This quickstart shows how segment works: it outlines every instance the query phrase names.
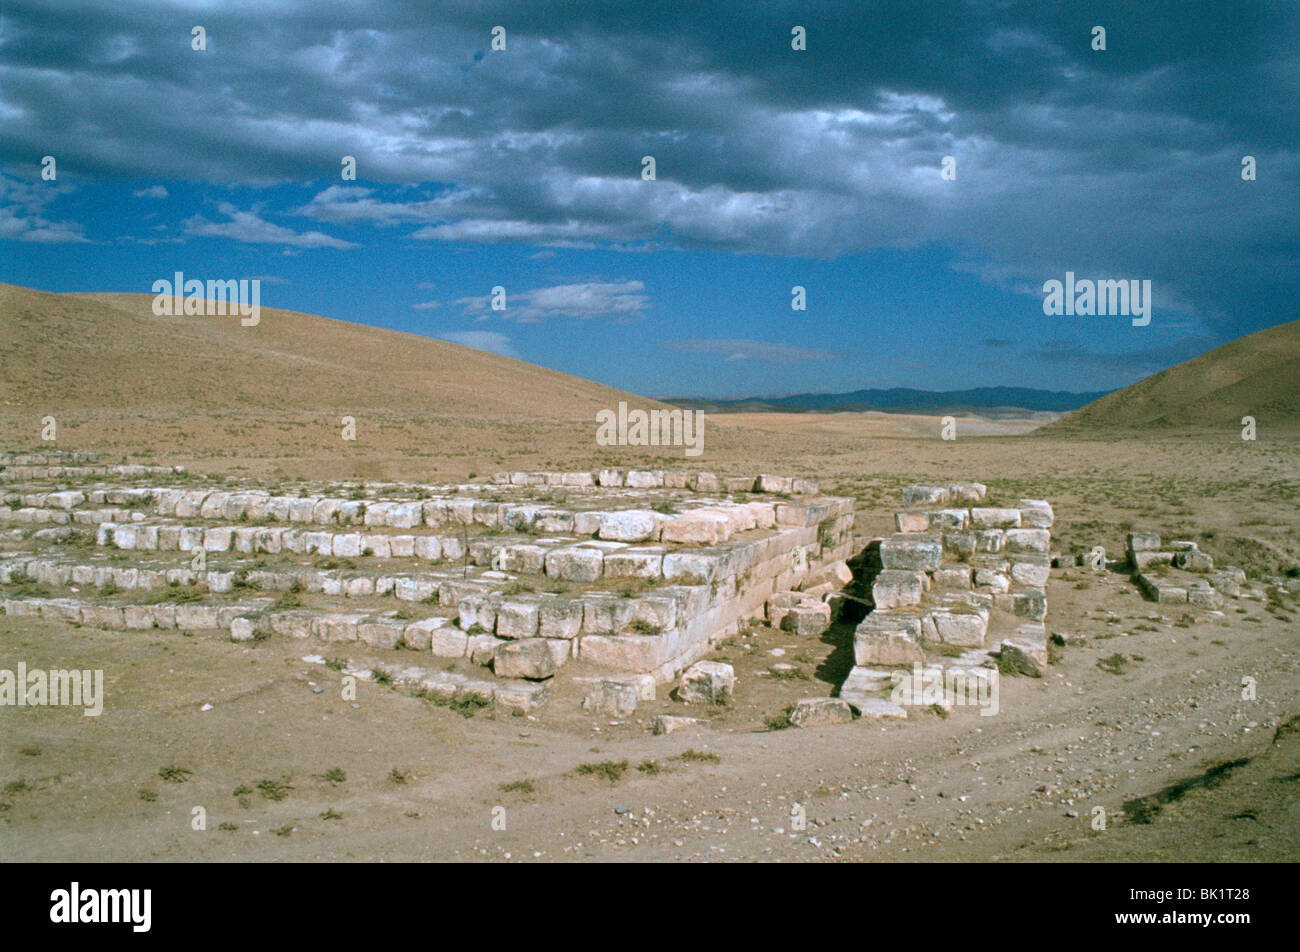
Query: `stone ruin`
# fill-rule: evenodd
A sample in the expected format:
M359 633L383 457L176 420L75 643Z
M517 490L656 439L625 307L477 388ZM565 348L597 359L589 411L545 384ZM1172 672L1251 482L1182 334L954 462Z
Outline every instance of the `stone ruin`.
M7 457L0 477L0 585L27 588L4 596L5 615L54 618L96 628L218 630L238 642L277 636L323 647L331 643L364 645L375 659L351 670L443 696L474 695L517 712L530 712L547 699L551 680L574 659L590 671L587 707L624 714L687 669L680 696L713 699L732 688L725 674L697 661L749 619L762 618L770 600L783 606L777 624L804 635L828 626L837 591L851 578L844 561L852 555L853 499L820 495L816 481L773 475L721 477L705 472L606 469L598 472L498 473L490 484L317 486L279 495L258 488L226 488L173 467L100 466L92 457L28 454ZM411 650L481 666L473 676L414 664Z
M1195 541L1172 541L1163 547L1159 534L1150 530L1128 533L1126 556L1136 585L1147 598L1158 603L1184 603L1193 607L1215 610L1222 609L1224 596L1239 597L1246 582L1244 570L1230 566L1215 571L1212 556L1200 550Z
M941 679L955 670L969 679L993 678L995 651L1000 661L1027 675L1041 675L1047 666L1046 585L1050 570L1052 507L1044 500L1018 499L1015 505L991 506L985 485L976 483L907 486L902 490L903 508L895 513L896 534L869 544L863 556L865 584L869 585L871 610L854 631L854 664L838 695L863 715L905 717L906 709L888 698L899 666L919 666L924 675Z

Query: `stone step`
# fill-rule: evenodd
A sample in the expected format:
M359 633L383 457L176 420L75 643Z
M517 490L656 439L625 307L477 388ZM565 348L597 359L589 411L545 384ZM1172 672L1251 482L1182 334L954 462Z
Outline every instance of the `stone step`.
M137 605L104 605L71 598L5 598L0 606L7 617L35 617L109 630L153 630L229 631L233 641L247 641L272 634L331 643L354 642L371 649L390 650L407 647L445 657L471 657L468 650L460 655L449 649L436 650L434 640L443 629L455 630L449 619L438 617L408 621L384 615L368 615L298 610L272 612L270 599L255 599L236 604L217 605L200 603ZM371 663L369 670L381 669L393 680L418 686L437 692L475 691L507 708L531 711L544 702L549 693L546 685L512 677L471 679L463 675L426 669L396 661ZM552 658L546 677L553 675L563 661ZM495 665L494 653L483 659ZM511 672L524 670L516 666Z

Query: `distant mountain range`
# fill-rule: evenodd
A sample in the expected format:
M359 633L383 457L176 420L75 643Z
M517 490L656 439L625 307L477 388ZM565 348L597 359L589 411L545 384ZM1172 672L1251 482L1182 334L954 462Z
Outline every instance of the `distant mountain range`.
M663 402L689 409L697 409L715 413L736 412L805 412L878 411L900 413L978 411L988 416L1008 412L1067 412L1080 408L1106 395L1111 391L1078 393L1015 387L982 387L964 390L932 391L906 388L866 389L843 393L819 394L808 393L781 397L757 397L728 400L717 400L664 398Z

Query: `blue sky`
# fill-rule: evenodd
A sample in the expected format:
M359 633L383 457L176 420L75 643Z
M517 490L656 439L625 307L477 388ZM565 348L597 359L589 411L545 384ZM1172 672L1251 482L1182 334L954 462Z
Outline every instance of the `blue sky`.
M7 3L0 15L0 280L55 291L148 291L159 277L261 278L263 304L418 333L481 347L643 394L720 397L899 386L946 390L993 384L1094 391L1123 385L1251 331L1296 318L1299 35L1291 4L1133 4L589 3L267 3ZM1071 270L1081 277L1151 279L1155 300L1151 325L1135 328L1126 317L1046 317L1041 284ZM807 311L791 310L791 286L807 288ZM341 156L357 157L356 181L340 178ZM504 312L485 306L496 285L507 289ZM792 26L806 26L807 50L790 49ZM42 156L56 157L57 180L41 180ZM1242 181L1242 156L1256 158L1257 180ZM1106 51L1092 50L1092 27L1106 26ZM495 25L506 27L506 50L489 49ZM642 156L656 157L656 180L642 179ZM191 49L193 26L204 26L207 50ZM956 158L956 179L939 176L943 156Z

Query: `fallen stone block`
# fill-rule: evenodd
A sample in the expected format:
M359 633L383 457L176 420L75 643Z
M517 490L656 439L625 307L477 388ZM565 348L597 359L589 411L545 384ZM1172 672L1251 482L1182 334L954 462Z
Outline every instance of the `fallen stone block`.
M818 697L801 699L795 702L790 711L788 717L791 725L800 728L810 728L851 722L854 714L849 703L841 698Z
M1014 636L1002 641L999 654L1001 668L1032 677L1042 677L1047 673L1048 657L1046 635L1042 625L1027 625L1018 627Z
M726 704L734 694L735 678L734 669L730 664L710 661L701 661L695 663L682 674L678 690L678 699L687 703Z
M538 638L504 642L496 647L493 662L493 670L500 677L533 680L543 680L554 676L558 667L552 650L547 640Z
M534 711L549 699L549 686L546 682L510 681L493 685L491 699L498 705L510 712L525 715Z
M598 680L591 684L582 701L582 708L592 713L621 717L625 717L635 712L639 698L637 690L632 684L614 680Z
M780 623L780 629L801 636L814 636L825 632L831 625L831 608L826 603L809 599L803 599L786 611Z
M661 714L654 717L652 721L652 730L655 735L660 736L669 734L677 730L699 725L705 723L702 719L698 718Z

